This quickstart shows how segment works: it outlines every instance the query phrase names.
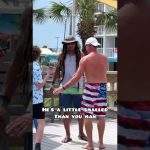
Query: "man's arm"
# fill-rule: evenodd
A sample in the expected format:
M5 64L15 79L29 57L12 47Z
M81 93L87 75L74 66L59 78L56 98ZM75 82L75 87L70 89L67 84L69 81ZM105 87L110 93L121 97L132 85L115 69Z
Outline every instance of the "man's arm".
M48 68L47 74L44 79L42 83L37 83L36 85L38 89L39 89L43 88L47 81L50 75L51 73L52 75L52 71L49 69Z
M75 84L78 80L79 82L80 77L82 76L85 71L85 58L83 58L80 60L79 67L73 77L66 83L65 83L63 87L58 87L60 88L55 89L53 93L56 95L57 95L63 91L64 90Z

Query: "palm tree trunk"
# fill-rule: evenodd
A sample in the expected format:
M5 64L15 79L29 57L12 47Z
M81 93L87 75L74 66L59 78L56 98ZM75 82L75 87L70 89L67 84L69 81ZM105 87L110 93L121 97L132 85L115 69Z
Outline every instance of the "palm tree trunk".
M82 39L82 53L83 51L84 55L88 55L87 54L85 47L85 43L86 39Z
M86 39L82 39L82 45L84 48L85 44Z

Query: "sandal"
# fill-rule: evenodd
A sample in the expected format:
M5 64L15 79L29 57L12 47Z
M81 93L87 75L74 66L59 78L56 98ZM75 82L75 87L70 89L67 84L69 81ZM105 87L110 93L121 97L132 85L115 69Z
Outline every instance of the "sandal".
M66 137L60 142L65 143L67 143L72 141L72 139L67 137Z
M80 135L77 137L81 140L88 141L87 138L87 136L83 134L84 135Z

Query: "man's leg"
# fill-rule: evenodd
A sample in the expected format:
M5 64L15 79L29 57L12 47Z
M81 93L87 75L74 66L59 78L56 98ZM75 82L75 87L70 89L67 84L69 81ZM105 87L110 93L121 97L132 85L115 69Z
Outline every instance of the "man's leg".
M79 127L79 136L82 135L80 136L84 135L83 130L84 121L83 117L78 119ZM78 115L83 115L80 113L78 113Z
M70 116L70 112L64 112L64 115L68 115L70 117L68 118L63 119L64 127L65 127L66 137L61 141L64 143L70 142L72 139L70 137L70 123L71 121Z
M43 136L44 126L44 119L37 119L38 123L38 126L36 131L36 135L35 144L36 142L35 146L35 150L40 150L40 148Z
M99 139L99 148L104 148L103 139L104 132L105 128L105 117L98 117L97 120L97 124Z
M92 131L93 128L92 121L93 120L86 118L84 120L86 132L87 134L88 143L85 145L86 146L82 148L89 150L93 150L94 149L93 146Z
M68 143L67 142L71 141L70 134L70 127L71 117L70 119L71 115L70 117L71 114L70 112L64 112L63 115L65 115L69 116L69 118L64 118L63 121L64 126L66 134L65 138L61 141L64 143ZM65 108L71 108L72 101L71 100L71 95L69 94L61 94L60 97L60 107Z
M84 120L83 116L81 112L78 112L78 115L83 117L78 119L79 129L79 138L82 140L87 141L87 138L83 131L84 121ZM72 95L72 100L74 109L75 108L79 108L77 109L81 108L82 96L82 94L74 94L76 95Z
M70 112L65 112L64 115L68 115L69 116L69 120L68 118L63 119L63 121L66 133L66 137L69 138L70 138L70 121L71 123L70 116Z
M80 117L78 120L79 128L79 138L82 140L87 141L87 136L85 135L83 130L85 130L83 128L84 124L84 120L83 115L81 119ZM79 111L78 115L82 116L81 115L82 115Z

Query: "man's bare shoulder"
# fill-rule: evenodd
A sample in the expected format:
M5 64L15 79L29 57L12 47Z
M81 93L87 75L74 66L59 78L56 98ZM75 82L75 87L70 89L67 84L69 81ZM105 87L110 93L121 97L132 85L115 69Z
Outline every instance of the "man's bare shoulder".
M84 63L82 62L86 62L84 61L88 58L85 56L83 56L80 61L80 62Z
M107 56L102 54L99 54L99 56L105 59L107 59Z
M82 57L80 61L80 65L83 65L81 66L85 65L88 60L88 55L85 55L87 56Z

